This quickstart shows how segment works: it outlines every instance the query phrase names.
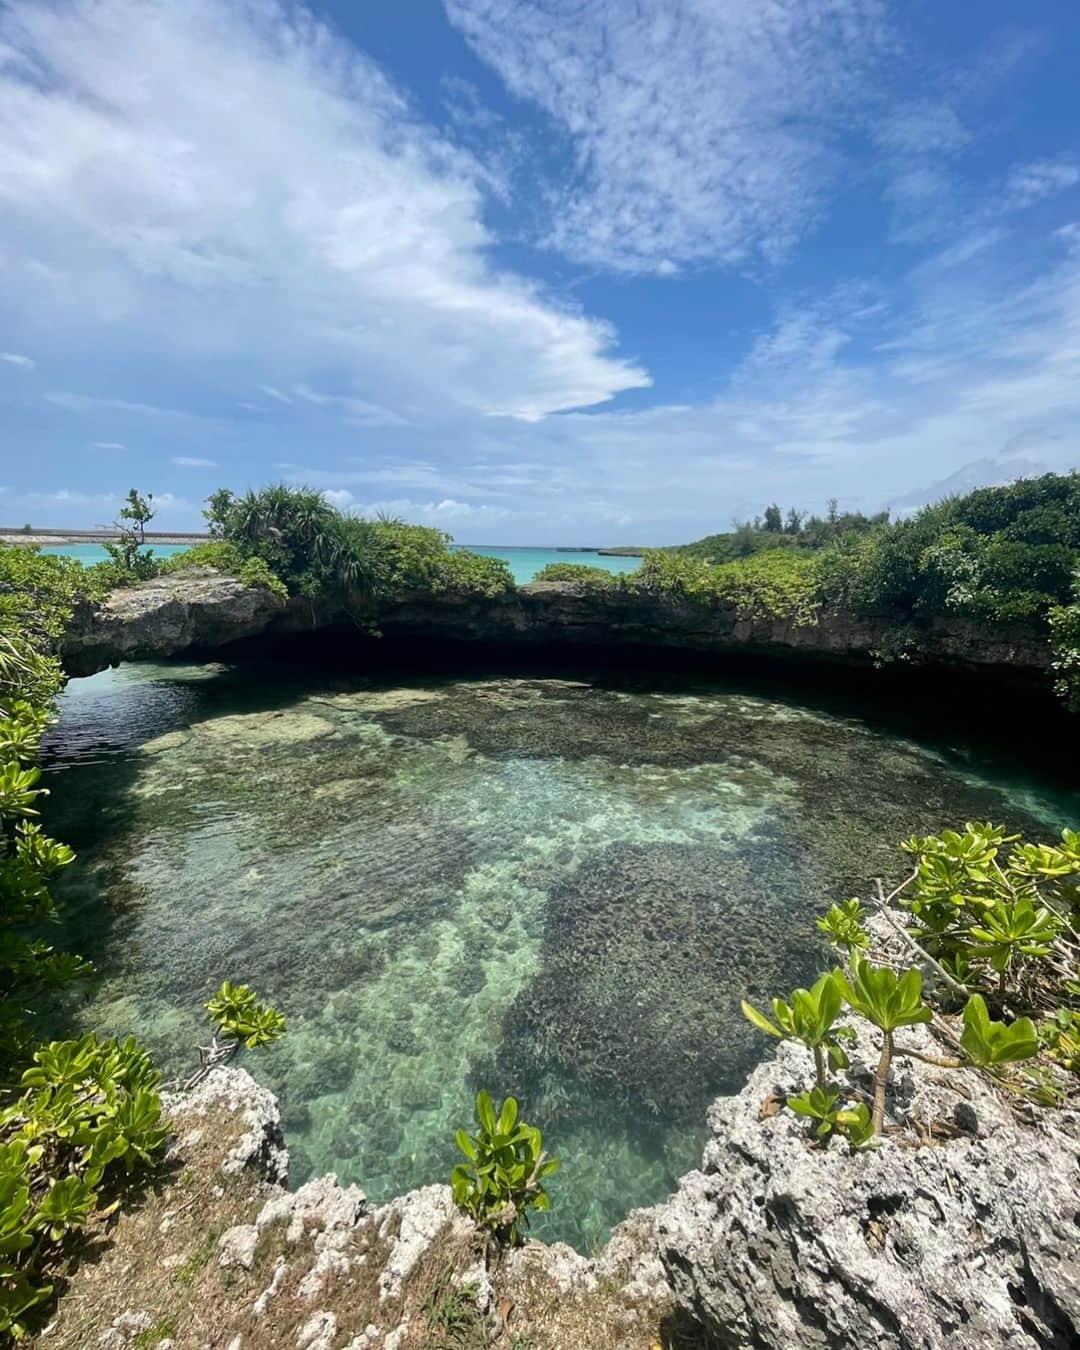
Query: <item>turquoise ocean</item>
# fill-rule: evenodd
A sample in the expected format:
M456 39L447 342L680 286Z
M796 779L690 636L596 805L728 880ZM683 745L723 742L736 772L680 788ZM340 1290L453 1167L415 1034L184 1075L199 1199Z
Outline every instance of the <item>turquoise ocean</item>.
M517 584L527 584L547 563L558 562L581 563L601 568L612 573L623 573L635 571L642 559L634 557L603 556L591 551L571 551L529 547L460 545L472 552L502 559L510 568ZM45 547L44 552L70 557L91 565L108 557L103 547L95 543L80 543L65 546ZM151 550L163 558L182 551L183 545L157 545Z

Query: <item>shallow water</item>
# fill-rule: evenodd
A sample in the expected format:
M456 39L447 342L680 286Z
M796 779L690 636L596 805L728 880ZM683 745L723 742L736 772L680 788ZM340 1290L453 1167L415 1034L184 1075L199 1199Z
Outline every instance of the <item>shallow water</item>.
M739 997L764 998L811 977L820 961L812 920L831 900L866 891L869 877L902 870L897 839L983 817L1044 833L1080 819L1080 799L975 745L916 743L834 701L829 707L702 682L487 676L368 678L270 673L263 667L139 665L70 684L50 749L50 827L81 853L61 888L71 910L65 942L96 959L100 973L89 1000L63 1013L81 1026L141 1035L173 1074L192 1065L204 998L223 977L252 982L288 1014L290 1031L280 1046L246 1061L281 1097L296 1182L330 1168L378 1198L446 1176L477 1085L517 1096L564 1163L539 1233L591 1246L633 1206L657 1201L698 1157L707 1102L718 1092L736 1089L769 1045L739 1017Z

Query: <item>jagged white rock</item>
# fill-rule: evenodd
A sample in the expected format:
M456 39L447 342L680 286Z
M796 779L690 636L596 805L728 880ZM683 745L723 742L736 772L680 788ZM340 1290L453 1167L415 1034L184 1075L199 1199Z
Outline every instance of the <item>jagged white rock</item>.
M315 1314L297 1331L296 1344L299 1350L332 1350L334 1339L336 1338L338 1322L335 1313L323 1311Z
M254 1258L259 1238L259 1230L255 1225L248 1224L235 1226L225 1231L219 1240L219 1264L222 1268L239 1267L250 1270L254 1263Z
M284 1184L288 1170L288 1154L282 1137L279 1106L273 1093L259 1085L246 1070L232 1067L220 1067L213 1070L193 1090L162 1093L163 1113L183 1126L178 1143L180 1149L198 1143L203 1133L203 1128L190 1122L220 1115L222 1110L240 1114L244 1128L226 1150L220 1169L226 1175L237 1173L248 1167L256 1168L270 1184Z
M433 1241L453 1230L467 1239L472 1230L455 1205L449 1186L432 1184L394 1199L376 1211L373 1218L379 1234L391 1244L384 1268L379 1278L379 1304L400 1297L403 1285Z
M600 1280L615 1282L626 1310L675 1299L724 1346L769 1350L974 1350L1049 1350L1076 1344L1080 1325L1080 1118L1075 1111L1037 1112L1037 1124L1025 1123L984 1074L933 1067L897 1052L889 1095L889 1114L906 1128L872 1151L853 1154L844 1143L812 1148L805 1124L788 1110L762 1115L762 1101L808 1087L813 1073L809 1055L795 1043L783 1043L774 1060L759 1067L739 1094L713 1102L702 1166L682 1179L674 1196L660 1206L631 1214L599 1257L588 1260L569 1248L532 1243L507 1257L509 1278L540 1269L559 1289L594 1289ZM242 1069L217 1069L192 1095L169 1100L179 1131L204 1128L223 1102L240 1115L243 1141L228 1143L230 1166L263 1168L273 1188L253 1226L257 1234L280 1222L290 1247L311 1238L315 1256L297 1288L315 1301L328 1274L372 1259L372 1238L387 1250L378 1277L380 1302L392 1317L381 1343L388 1350L403 1343L408 1331L400 1305L409 1277L435 1243L467 1246L474 1232L445 1186L427 1186L372 1210L359 1190L323 1176L292 1193L284 1192L277 1102ZM877 1033L853 1017L859 1040L852 1056L866 1088L877 1052ZM898 1032L899 1045L941 1053L926 1027ZM256 1301L253 1316L264 1309L289 1268L280 1257L269 1286ZM226 1244L246 1251L252 1235L244 1231ZM352 1341L355 1349L371 1343L370 1328Z
M938 1069L900 1054L895 1061L890 1111L925 1132L939 1122L939 1143L916 1148L913 1137L888 1137L878 1148L855 1154L842 1142L825 1149L810 1146L805 1123L787 1110L761 1117L762 1099L797 1091L810 1083L809 1056L797 1043L783 1043L774 1062L758 1067L740 1094L713 1103L702 1169L684 1176L674 1197L654 1212L661 1259L680 1303L726 1346L820 1350L987 1350L987 1346L1020 1350L1076 1344L1080 1329L1080 1145L1075 1114L1043 1112L1036 1128L1020 1121L985 1076L973 1071ZM942 1051L923 1027L897 1032L897 1041L934 1054ZM872 1034L862 1022L858 1052L867 1063L877 1056Z

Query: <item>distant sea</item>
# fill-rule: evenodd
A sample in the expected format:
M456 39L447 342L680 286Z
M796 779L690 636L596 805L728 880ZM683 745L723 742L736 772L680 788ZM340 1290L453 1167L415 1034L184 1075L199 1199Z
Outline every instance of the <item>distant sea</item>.
M589 551L518 547L462 545L456 546L482 555L499 558L507 563L517 584L524 584L532 580L545 565L555 562L578 563L601 568L612 573L626 573L636 570L642 561L639 557L601 556ZM85 564L93 564L108 557L103 547L95 543L80 543L65 546L45 547L44 552L75 558ZM151 550L160 557L167 557L184 550L184 545L157 545Z

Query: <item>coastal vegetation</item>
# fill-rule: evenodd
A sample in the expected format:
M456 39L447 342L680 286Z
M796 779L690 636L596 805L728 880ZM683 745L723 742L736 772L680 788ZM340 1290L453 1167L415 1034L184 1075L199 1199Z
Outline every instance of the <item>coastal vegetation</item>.
M662 597L730 608L738 618L810 624L831 613L886 623L888 636L879 653L881 661L917 658L922 636L937 625L976 625L987 633L1022 629L1046 639L1051 645L1056 690L1069 707L1080 708L1080 473L1022 480L1007 486L981 489L925 507L912 517L891 523L886 516L845 515L831 510L828 516L803 518L770 506L764 520L678 548L649 550L637 572L609 579L578 572L573 579L589 590L616 586L627 594Z
M92 964L77 954L57 951L46 936L60 917L50 883L75 860L73 849L46 834L39 817L47 790L41 786L40 742L55 717L55 699L65 679L54 649L77 601L107 591L117 571L139 574L146 569L137 539L149 518L131 495L130 534L100 571L17 547L0 547L0 1335L20 1336L29 1314L53 1297L56 1276L74 1243L93 1221L105 1219L160 1161L165 1137L157 1069L136 1039L100 1039L92 1032L76 1039L37 1044L36 1019L46 993L91 974ZM208 1005L223 1058L241 1041L250 1046L271 1043L284 1029L283 1020L242 987L238 995L227 984Z
M813 1055L815 1080L811 1090L787 1098L788 1108L815 1121L815 1138L823 1143L836 1133L857 1148L869 1145L884 1129L887 1087L893 1058L901 1053L954 1069L970 1066L991 1074L1003 1089L1025 1095L1044 1106L1061 1106L1080 1089L1077 1033L1080 1028L1080 834L1067 828L1056 845L1025 843L999 826L969 822L964 831L908 839L902 847L915 861L914 871L888 897L879 890L877 910L885 935L901 939L905 959L895 966L870 962L865 952L872 945L859 899L833 905L818 925L845 959L845 965L822 975L810 989L796 989L788 999L773 998L771 1019L745 1000L740 1004L748 1021L771 1037L801 1041ZM877 1028L882 1038L870 1109L853 1081L829 1076L848 1070L853 1031L838 1020L845 1005ZM904 1027L930 1023L957 1054L946 1059L895 1041L894 1033ZM922 966L936 983L933 1002L924 999ZM1029 1066L1018 1073L1010 1067L1020 1061Z
M866 536L879 530L889 523L889 512L867 515L861 512L841 512L835 499L830 502L825 517L791 508L785 514L775 502L767 507L761 517L735 523L730 531L708 535L689 544L673 546L670 551L715 564L747 557L759 552L781 549L796 551L821 549L842 539Z
M482 1232L497 1245L519 1246L523 1242L530 1209L541 1212L549 1208L549 1198L543 1182L560 1168L559 1159L550 1158L543 1149L541 1131L519 1118L517 1100L507 1096L497 1112L489 1094L481 1090L475 1098L475 1113L478 1129L474 1136L460 1129L456 1133L456 1143L468 1162L456 1166L450 1176L451 1188L456 1204L477 1223Z
M601 588L614 584L616 575L604 568L578 563L555 562L547 564L533 577L534 582L575 583Z
M554 562L539 571L536 582L572 584L578 591L723 607L741 621L811 625L827 615L872 621L885 627L877 658L882 662L917 659L924 636L940 626L968 625L993 634L1019 630L1050 643L1055 689L1070 708L1080 708L1080 474L1048 475L945 500L902 520L835 509L820 517L770 506L761 518L682 547L648 550L636 572L619 574L576 562ZM338 512L317 490L280 484L238 495L224 488L210 496L204 512L211 538L165 560L156 559L143 541L153 501L132 489L121 511L110 560L84 569L51 561L49 584L74 597L98 598L109 589L156 575L208 566L278 594L318 601L348 595L374 602L405 594L495 597L514 588L511 573L501 560L453 548L444 532L387 518L366 519Z
M224 489L209 497L205 514L213 541L170 559L170 571L194 565L219 565L224 545L243 567L262 566L290 592L313 600L332 592L353 592L372 597L408 591L494 595L513 586L510 570L500 560L451 549L449 536L430 527L414 526L392 518L367 519L340 513L317 490L274 485L238 496Z

